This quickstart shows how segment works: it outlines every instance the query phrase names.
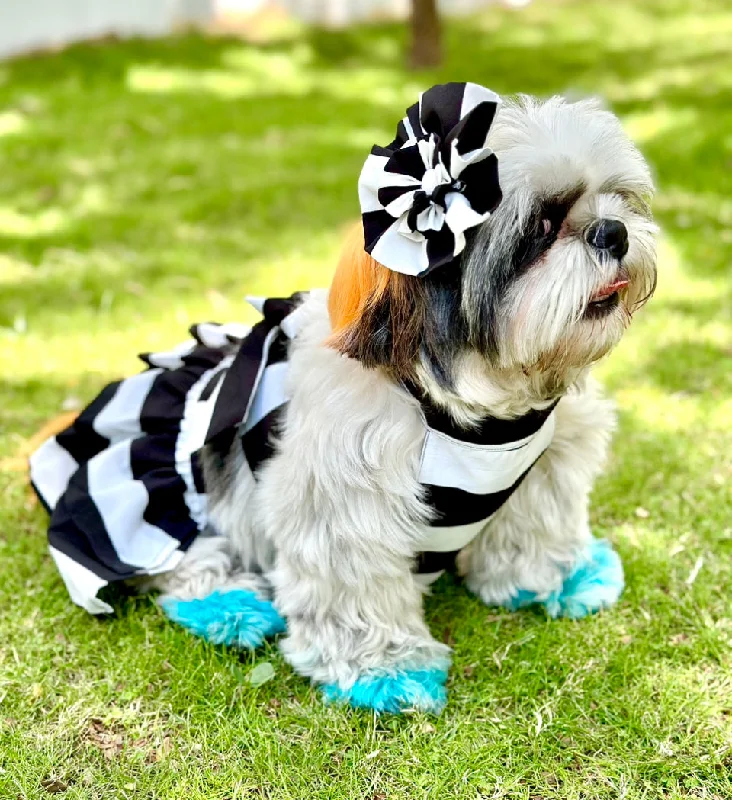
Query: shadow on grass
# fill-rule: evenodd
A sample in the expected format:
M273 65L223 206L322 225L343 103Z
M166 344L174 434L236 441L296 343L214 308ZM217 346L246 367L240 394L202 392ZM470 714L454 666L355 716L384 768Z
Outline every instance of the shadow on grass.
M669 395L694 398L702 409L712 409L715 405L732 398L732 348L689 336L682 340L669 343L655 344L651 341L633 361L622 362L619 356L609 356L616 359L613 365L612 387L618 389L636 386L645 383L656 387ZM719 308L725 314L729 306L721 301L698 301L691 303L662 303L655 313L659 315L679 313L686 314L692 319L714 321Z
M655 385L669 393L682 393L688 395L703 395L709 402L716 402L732 397L732 351L706 342L685 341L663 346L656 349L648 360L637 366L635 371L638 378L650 379Z

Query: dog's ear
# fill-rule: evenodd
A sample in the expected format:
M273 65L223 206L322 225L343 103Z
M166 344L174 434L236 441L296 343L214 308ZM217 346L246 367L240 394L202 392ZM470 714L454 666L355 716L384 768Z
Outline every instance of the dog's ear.
M328 305L332 331L327 344L342 353L358 360L368 367L384 367L399 377L406 379L411 378L423 337L426 307L426 299L420 279L389 270L371 257L364 249L363 236L359 225L347 238L330 291Z

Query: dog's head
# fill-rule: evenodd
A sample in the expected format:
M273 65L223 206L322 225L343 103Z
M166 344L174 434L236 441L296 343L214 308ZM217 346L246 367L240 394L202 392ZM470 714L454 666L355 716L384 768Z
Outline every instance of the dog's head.
M387 368L400 379L416 379L472 404L481 404L480 375L488 381L517 372L532 377L546 395L561 392L577 374L617 345L634 312L651 296L655 286L655 228L648 205L653 189L647 164L622 129L616 117L593 100L570 103L556 97L544 102L522 97L499 108L487 141L496 154L503 199L489 218L467 234L467 243L457 262L418 278L386 269L363 251L363 238L357 231L347 244L330 295L329 305L334 332L330 343L368 366Z

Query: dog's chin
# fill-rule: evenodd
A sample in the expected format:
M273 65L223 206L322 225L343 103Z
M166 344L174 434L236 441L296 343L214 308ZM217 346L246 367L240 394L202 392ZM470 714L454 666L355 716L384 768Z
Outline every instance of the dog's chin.
M629 324L632 289L623 276L609 280L582 299L559 294L551 298L548 292L539 291L523 293L522 301L508 306L509 311L514 307L517 312L502 325L497 357L491 360L492 366L502 371L519 371L526 375L540 377L541 373L547 373L547 386L567 386L579 370L589 367L611 351L620 341Z
M621 305L620 291L614 290L602 293L598 296L593 297L587 305L582 317L583 321L591 321L602 320L610 316Z
M467 350L456 360L453 370L454 381L452 389L440 388L423 371L420 376L437 402L449 409L459 423L470 424L487 412L497 416L518 416L534 408L544 407L565 393L569 387L581 379L582 374L611 351L621 341L629 320L623 292L618 292L616 297L599 298L592 301L581 318L568 324L557 340L541 349L529 360L516 360L517 351L527 352L526 342L504 342L503 358L497 360L476 350Z
M568 329L566 333L554 346L543 353L534 367L538 369L555 374L555 380L561 381L562 377L590 367L605 356L618 345L628 325L630 317L621 292L617 291L589 302L581 318Z

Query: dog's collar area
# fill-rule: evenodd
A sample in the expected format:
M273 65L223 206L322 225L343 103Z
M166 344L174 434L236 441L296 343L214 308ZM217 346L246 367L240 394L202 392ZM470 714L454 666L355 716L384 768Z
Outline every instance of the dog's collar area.
M533 409L523 416L511 419L503 419L486 415L476 427L466 428L459 426L448 412L436 405L418 385L405 381L402 386L419 402L427 425L431 428L461 442L478 445L502 445L523 440L535 433L541 428L553 411L561 398L556 400L544 409Z

